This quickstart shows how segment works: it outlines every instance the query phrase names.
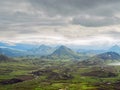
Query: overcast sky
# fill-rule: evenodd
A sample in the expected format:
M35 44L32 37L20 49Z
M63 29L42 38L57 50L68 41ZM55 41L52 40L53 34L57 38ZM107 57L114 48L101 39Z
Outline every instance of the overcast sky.
M108 45L119 44L120 46L120 0L0 0L0 41L11 43L36 43L57 44L66 44L85 45L92 45L103 46Z

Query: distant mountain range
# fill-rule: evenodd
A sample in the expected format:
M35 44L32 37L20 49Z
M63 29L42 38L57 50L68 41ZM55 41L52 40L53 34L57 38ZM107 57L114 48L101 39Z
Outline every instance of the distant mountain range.
M23 56L27 55L26 51L22 50L18 50L13 48L4 47L0 47L0 54L1 54L13 57L19 56Z
M0 43L0 54L1 54L13 57L20 56L33 55L37 56L48 55L52 53L54 53L52 52L56 49L51 47L50 46L44 45L39 45L41 46L36 45L26 44L18 44L11 46L13 45L9 45L5 43Z
M80 66L85 65L102 65L108 62L120 61L120 47L117 45L114 46L107 50L94 50L80 49L76 50L76 51L71 48L69 48L63 45L59 46L50 46L42 44L43 45L28 45L28 46L27 48L27 44L18 44L15 46L10 46L6 44L2 43L0 43L0 60L3 61L1 60L5 61L10 59L7 57L13 57L28 56L32 56L30 57L36 56L41 58L52 59L63 59L84 60L79 62L80 64Z
M82 53L86 55L94 55L106 52L106 50L90 50L80 49L76 51L78 52L76 53Z
M82 53L88 55L94 55L107 52L115 52L119 54L120 54L120 46L116 45L112 46L111 48L103 50L97 50L85 49L78 49L77 51L78 53Z
M63 46L57 45L56 46L50 45L43 45L45 44L40 45L28 44L23 44L9 45L5 43L0 42L0 54L1 54L13 57L20 56L34 55L35 56L45 56L54 57L69 58L67 57L72 58L80 58L80 55L93 56L97 54L99 54L107 52L115 52L119 54L120 54L120 47L117 45L114 46L109 49L103 50L97 50L87 49L89 48L85 49L79 49L73 50L75 49L75 45L73 48L72 46L69 48L65 46L61 45ZM78 49L78 46L77 47Z
M40 45L39 47L35 48L33 48L27 51L29 52L33 55L46 56L52 54L55 50L55 48L45 45Z
M6 43L0 42L0 47L4 47L16 49L21 50L27 50L37 47L39 45L30 44L26 44L18 43L14 45L10 45Z

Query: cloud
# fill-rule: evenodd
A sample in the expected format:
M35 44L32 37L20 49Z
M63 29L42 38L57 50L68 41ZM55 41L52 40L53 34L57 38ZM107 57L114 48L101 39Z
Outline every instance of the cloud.
M55 43L62 44L70 44L89 45L99 43L99 45L102 45L119 43L120 36L119 35L120 29L119 31L120 25L120 0L0 0L0 30L0 41L13 42L20 42L33 43L37 42L42 43L46 43L57 44Z
M63 17L71 17L73 19L72 24L77 24L90 27L99 27L108 25L119 24L120 22L120 18L116 17L115 14L119 13L120 7L119 8L120 4L120 1L118 0L99 0L101 1L95 0L59 0L61 1L57 0L43 0L45 1L39 0L30 0L32 5L35 8L39 10L37 11L44 11L44 13L45 13L49 16L54 16L52 17L59 15L61 15ZM86 18L86 16L89 16L89 18Z
M99 26L97 27L103 26L115 24L119 24L120 20L119 21L120 15L119 16L120 5L120 1L118 0L102 0L98 1L94 0L19 0L15 0L9 1L11 0L5 0L3 1L1 0L0 9L1 15L0 20L2 20L4 22L14 22L12 23L19 22L30 22L35 21L39 22L42 19L48 18L48 20L51 19L50 23L54 24L58 22L55 22L55 19L62 19L62 17L65 21L63 22L69 21L66 23L70 23L70 19L74 20L72 24L79 24L85 26L94 27ZM98 17L97 18L101 17L103 19L96 19L95 21L94 17ZM47 24L43 22L41 22L42 25L46 25ZM88 16L91 18L86 18L86 16ZM99 21L99 22L97 25L96 22ZM61 23L57 23L60 24L62 24ZM60 22L60 20L58 21Z
M53 12L54 16L56 14L62 14L67 15L71 14L71 15L73 14L74 16L77 12L78 14L80 13L87 12L85 13L90 13L89 11L93 10L93 11L100 8L101 7L108 7L106 6L112 7L112 6L117 4L115 3L120 3L120 1L118 0L99 0L101 1L95 0L50 0L52 1L48 0L43 0L45 1L41 0L30 0L32 5L39 10L43 10L47 12L52 14Z
M101 17L97 16L96 18L96 16L92 16L86 15L85 17L85 15L83 16L73 18L72 23L71 21L72 24L81 25L88 27L99 27L104 26L117 25L118 23L118 26L120 22L120 18L114 17Z

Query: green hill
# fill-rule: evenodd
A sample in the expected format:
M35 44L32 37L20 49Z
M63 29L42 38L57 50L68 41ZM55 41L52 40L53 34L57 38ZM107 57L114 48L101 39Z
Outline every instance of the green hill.
M4 55L0 54L0 62L5 62L10 60L10 58Z
M79 64L82 65L103 65L107 63L112 62L119 61L120 59L120 55L118 53L114 52L107 52L105 53L99 54L89 58L86 60L80 62Z
M78 54L73 51L65 46L61 46L53 52L50 56L50 57L55 58L75 58L73 59L78 58L79 58Z

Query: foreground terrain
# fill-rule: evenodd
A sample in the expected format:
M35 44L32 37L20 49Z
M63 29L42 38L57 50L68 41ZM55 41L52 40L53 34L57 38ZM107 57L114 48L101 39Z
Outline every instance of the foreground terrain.
M14 60L8 61L10 60L2 61L0 63L0 90L120 90L120 85L119 87L120 81L120 68L119 66L99 65L85 65L83 61L74 60L68 59L55 59L35 58L22 57L20 58L15 58Z

